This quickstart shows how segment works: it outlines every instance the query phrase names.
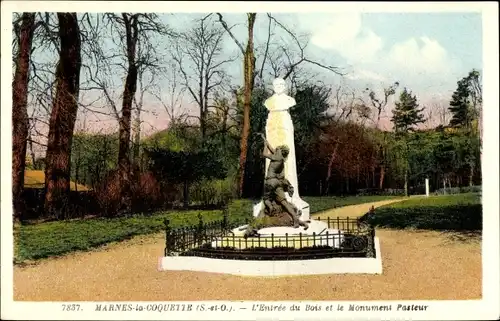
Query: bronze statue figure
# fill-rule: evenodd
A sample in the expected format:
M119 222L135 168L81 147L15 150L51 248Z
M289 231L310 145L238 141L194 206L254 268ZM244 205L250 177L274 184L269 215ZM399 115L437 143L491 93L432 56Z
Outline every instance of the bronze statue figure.
M294 227L304 226L306 230L309 225L305 222L300 220L301 213L293 203L287 201L285 194L287 192L291 198L294 192L294 189L290 182L285 178L284 173L285 163L289 153L289 148L285 145L278 146L274 149L268 142L263 134L258 134L263 138L265 145L262 155L270 160L270 164L267 171L264 184L264 208L259 216L265 215L268 216L275 216L277 213L285 211L289 215L292 220ZM267 148L270 153L265 152Z

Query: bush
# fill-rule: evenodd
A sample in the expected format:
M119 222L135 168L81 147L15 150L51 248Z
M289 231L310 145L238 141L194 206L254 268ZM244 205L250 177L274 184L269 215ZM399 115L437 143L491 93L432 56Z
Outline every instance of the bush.
M376 196L374 195L381 196L402 196L406 195L404 189L387 189L371 188L368 188L364 189L360 189L357 191L357 195L360 196Z
M59 218L70 219L79 218L99 213L100 209L96 201L96 197L94 191L77 191L71 190L68 195L69 199L66 209L62 216ZM45 191L43 188L25 188L22 197L24 201L25 207L24 211L21 217L21 221L26 222L26 221L44 219L57 219L54 217L47 217L44 211Z
M457 231L474 230L482 230L482 206L479 195L470 193L472 194L453 195L447 196L436 196L425 198L421 198L411 199L404 201L377 208L374 212L366 214L360 219L375 226L401 229L408 228L439 230L453 230Z
M231 200L237 197L233 184L232 180L228 178L223 180L204 180L199 182L193 183L190 187L190 198L191 202L195 205L200 205L206 207L216 206L220 206L224 204L228 204Z
M366 189L361 189L357 190L357 196L374 196L376 195L381 196L405 196L405 189L397 189L389 188L385 189L373 188L368 188ZM421 195L425 194L425 185L419 185L415 186L410 186L408 189L408 195Z
M437 190L432 194L437 195L455 194L470 193L480 193L482 192L482 188L481 184L476 186L455 187L443 189L445 188L442 188Z
M141 172L131 177L132 212L143 212L165 208L177 197L177 192L175 188L168 188L168 184L161 185L152 172ZM112 170L99 185L96 189L96 197L99 205L105 216L113 216L117 213L120 203L120 191L119 174L117 170Z

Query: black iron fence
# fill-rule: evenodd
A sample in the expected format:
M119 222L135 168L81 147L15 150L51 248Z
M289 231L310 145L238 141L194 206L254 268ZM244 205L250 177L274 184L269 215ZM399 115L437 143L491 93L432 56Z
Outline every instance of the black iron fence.
M278 235L259 235L255 237L245 237L241 235L236 235L231 231L238 225L229 223L226 209L222 220L214 221L205 223L201 215L198 216L199 221L197 225L174 229L170 227L168 220L165 221L166 227L166 241L165 256L195 256L230 259L263 260L280 260L313 259L336 257L375 257L375 251L374 242L375 232L372 226L355 218L344 217L328 218L315 218L315 220L325 222L329 229L320 233L307 234L305 233Z

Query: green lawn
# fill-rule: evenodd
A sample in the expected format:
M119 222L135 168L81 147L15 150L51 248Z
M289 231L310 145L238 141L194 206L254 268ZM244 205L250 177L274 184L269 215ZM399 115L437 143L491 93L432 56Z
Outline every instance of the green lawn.
M78 250L87 250L111 242L124 240L136 235L155 233L164 230L164 219L168 218L172 227L180 227L194 224L199 221L197 216L201 213L204 221L222 220L222 211L218 210L192 211L174 211L160 212L149 215L137 215L130 217L116 218L112 219L98 218L83 220L48 222L30 225L23 225L14 227L15 249L15 262L20 263L24 261L59 255ZM312 214L313 213L336 207L378 201L396 197L380 196L364 196L362 197L303 197L310 205ZM252 202L248 200L238 200L231 203L229 207L229 219L231 223L240 225L252 216Z
M476 193L450 195L412 198L404 201L395 203L377 208L373 214L367 214L362 218L375 226L401 229L408 228L436 230L469 231L480 231L482 228L482 207L480 195Z

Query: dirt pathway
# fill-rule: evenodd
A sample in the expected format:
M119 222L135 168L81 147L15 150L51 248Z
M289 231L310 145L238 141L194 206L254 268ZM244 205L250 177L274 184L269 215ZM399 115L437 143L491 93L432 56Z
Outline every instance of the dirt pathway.
M161 272L157 270L158 258L163 255L164 235L160 234L138 237L128 241L109 245L91 252L75 253L59 258L44 260L34 266L14 267L14 299L32 301L108 301L225 300L380 300L479 299L481 295L481 243L471 241L466 243L451 241L449 236L436 232L399 231L395 230L378 230L377 235L381 241L382 258L384 271L382 275L333 275L269 278L255 278L195 272ZM329 211L320 215L363 215L372 205L377 206L390 201L350 206Z
M329 210L323 211L317 214L313 214L312 217L323 218L331 217L331 218L339 216L342 217L358 217L363 215L367 213L372 206L376 208L378 207L405 200L403 197L398 199L386 200L375 202L360 204L353 205L336 208Z

